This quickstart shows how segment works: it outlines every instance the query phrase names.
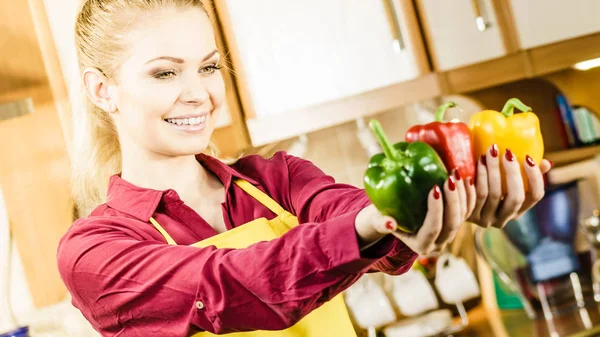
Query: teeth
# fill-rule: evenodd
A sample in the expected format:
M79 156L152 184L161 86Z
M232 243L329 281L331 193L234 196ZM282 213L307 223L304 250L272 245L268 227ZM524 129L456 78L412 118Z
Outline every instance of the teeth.
M205 122L206 120L206 116L202 116L200 117L191 118L175 119L167 119L166 121L173 124L182 125L197 125Z

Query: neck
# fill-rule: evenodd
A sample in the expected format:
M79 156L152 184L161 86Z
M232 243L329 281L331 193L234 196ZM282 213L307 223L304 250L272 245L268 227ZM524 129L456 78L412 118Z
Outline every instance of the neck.
M187 156L167 156L155 153L140 153L140 151L128 151L127 148L122 148L122 168L121 177L125 180L139 187L158 190L174 189L184 199L196 199L204 188L206 189L210 179L207 171L201 166L193 155Z

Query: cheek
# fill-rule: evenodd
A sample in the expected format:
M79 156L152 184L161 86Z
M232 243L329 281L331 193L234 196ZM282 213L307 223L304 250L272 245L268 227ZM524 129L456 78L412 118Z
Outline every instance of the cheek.
M212 105L214 110L218 111L222 107L224 102L226 98L224 83L222 75L218 74L209 80L211 81L206 81L205 85L205 89L206 89L210 96Z
M134 123L147 123L163 116L169 112L179 97L179 91L176 85L162 84L146 84L139 80L136 84L122 88L118 103L119 109L126 117L129 120Z

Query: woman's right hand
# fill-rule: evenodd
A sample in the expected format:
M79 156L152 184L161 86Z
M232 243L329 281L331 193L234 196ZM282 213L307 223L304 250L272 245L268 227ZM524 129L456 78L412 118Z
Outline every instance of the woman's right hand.
M405 243L411 250L420 255L424 255L441 252L448 243L453 240L461 224L469 217L475 206L476 198L474 191L466 192L475 187L469 182L462 179L454 170L443 186L443 196L438 186L433 187L428 196L428 211L423 225L416 234L410 234L397 230L397 223L392 217L383 215L372 205L368 206L359 213L356 219L356 229L363 248L387 234L392 234Z
M402 241L417 254L424 255L441 252L449 242L453 240L457 233L461 225L470 215L475 205L476 200L475 193L468 193L468 189L474 189L474 187L470 182L460 178L459 174L454 170L444 184L443 189L443 197L437 184L430 192L428 196L428 211L423 225L416 234L410 234L396 230L391 233Z

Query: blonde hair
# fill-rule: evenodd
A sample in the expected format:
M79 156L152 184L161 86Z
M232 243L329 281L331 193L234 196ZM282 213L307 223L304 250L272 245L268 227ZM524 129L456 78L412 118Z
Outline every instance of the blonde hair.
M74 129L73 167L71 180L73 197L80 215L86 216L96 207L106 201L106 197L109 177L121 171L121 153L118 135L112 119L109 114L96 106L89 100L80 79L74 82L79 88L79 97L73 97L72 102ZM96 68L109 78L114 76L119 65L125 46L120 38L137 13L159 9L166 6L181 8L199 8L207 13L202 0L85 0L78 14L75 25L75 44L77 55L79 73L88 68ZM212 141L205 152L210 155L218 156L217 150Z

